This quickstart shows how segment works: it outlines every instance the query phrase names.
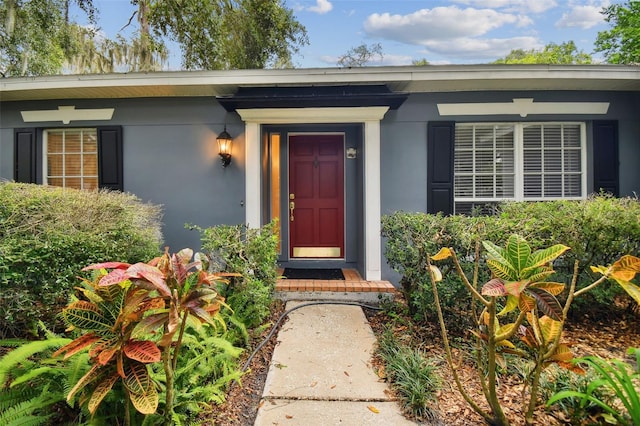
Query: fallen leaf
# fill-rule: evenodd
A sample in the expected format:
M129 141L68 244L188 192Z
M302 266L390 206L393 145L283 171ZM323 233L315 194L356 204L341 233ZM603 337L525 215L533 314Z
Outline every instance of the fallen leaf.
M336 385L333 385L333 387L332 385L330 389L332 389L336 388Z
M311 383L310 387L314 387L316 386L318 382L317 381L313 381L315 382Z
M286 415L284 416L288 419L293 419L293 416L291 415Z
M346 371L344 371L344 374L347 376L349 376L349 373Z
M280 363L276 363L275 366L275 367L280 369L288 367L285 365Z
M372 405L368 405L367 408L372 412L376 414L378 414L380 411L376 407Z

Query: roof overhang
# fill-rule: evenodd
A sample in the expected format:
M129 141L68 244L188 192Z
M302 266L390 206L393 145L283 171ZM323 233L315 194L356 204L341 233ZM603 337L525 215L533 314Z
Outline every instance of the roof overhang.
M440 66L420 66L342 68L243 70L219 71L195 71L87 75L70 75L35 77L13 77L0 79L0 101L13 101L65 99L143 98L158 97L227 97L235 94L242 88L288 88L312 87L377 86L384 85L395 94L471 91L571 90L608 91L640 91L640 66L588 65L558 66L548 65L444 65Z
M218 101L227 111L234 111L238 109L271 108L292 108L351 107L362 107L385 106L396 110L408 98L408 94L391 92L386 85L348 85L346 86L309 86L287 87L240 87L234 95L218 97Z

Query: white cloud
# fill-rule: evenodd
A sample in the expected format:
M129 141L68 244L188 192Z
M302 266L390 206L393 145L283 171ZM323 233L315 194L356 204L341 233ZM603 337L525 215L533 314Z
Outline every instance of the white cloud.
M320 14L324 14L327 13L333 9L333 7L332 3L328 0L316 0L316 6L312 6L306 9L309 11Z
M609 2L604 2L606 3L583 5L573 5L570 11L562 15L561 19L558 20L555 25L560 28L574 28L589 29L603 22L604 22L604 17L600 12Z
M422 9L408 15L374 14L370 15L364 23L364 30L369 36L395 40L405 43L423 45L434 40L479 36L507 24L521 24L531 22L512 14L507 14L488 9L475 9L471 8L461 9L455 6Z
M556 0L454 0L455 2L475 7L495 9L503 9L508 12L513 12L518 11L522 13L541 13L558 6Z
M496 59L505 56L513 50L518 49L528 50L541 48L542 44L536 37L519 37L499 39L486 39L460 38L448 40L435 40L424 43L428 53L444 55L449 58L453 58L465 60L475 60L482 63L488 59Z

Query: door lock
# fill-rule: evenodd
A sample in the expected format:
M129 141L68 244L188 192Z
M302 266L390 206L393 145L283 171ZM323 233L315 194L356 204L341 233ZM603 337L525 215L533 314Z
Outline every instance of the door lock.
M289 205L290 215L290 221L293 222L294 220L294 215L295 203L294 201L290 201Z

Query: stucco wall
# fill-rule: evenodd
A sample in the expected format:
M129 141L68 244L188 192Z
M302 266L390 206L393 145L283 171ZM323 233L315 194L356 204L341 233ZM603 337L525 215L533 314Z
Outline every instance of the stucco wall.
M213 98L162 98L158 99L135 99L75 100L43 102L0 102L0 178L13 179L13 129L24 127L85 127L103 125L121 125L123 129L124 169L124 188L144 200L163 205L165 241L174 250L187 247L199 248L199 234L184 228L185 222L205 227L223 223L234 224L244 223L244 124L235 113L227 113ZM545 92L525 93L499 92L414 93L398 110L388 112L381 124L381 212L386 215L399 210L424 212L427 208L426 174L427 154L427 122L432 121L560 121L602 119L618 120L620 141L620 189L622 195L640 194L640 121L637 114L640 109L640 93L600 92L587 93L569 92ZM588 117L571 115L555 116L540 116L440 117L437 110L437 103L469 102L509 102L514 98L532 98L537 102L611 102L607 116ZM19 111L24 110L53 109L60 105L74 105L78 108L115 108L113 119L108 122L73 122L67 126L57 123L23 123ZM216 137L226 123L228 132L234 137L233 160L227 168L222 167L217 155ZM390 270L383 258L383 278L397 282L398 276ZM589 156L589 169L593 160Z
M244 222L244 125L236 114L229 114L211 98L170 98L164 99L108 99L96 101L74 100L43 102L14 102L1 104L2 126L0 133L0 178L13 179L13 128L28 127L60 128L65 127L87 127L105 125L121 125L123 130L124 191L133 193L144 201L163 205L165 242L173 252L185 247L200 248L198 232L185 229L185 222L205 227L220 224L236 224ZM72 122L66 126L61 123L23 123L19 111L24 110L53 109L60 105L74 105L78 108L116 108L110 122ZM226 120L228 131L234 138L232 163L223 169L217 154L216 136L224 129Z

